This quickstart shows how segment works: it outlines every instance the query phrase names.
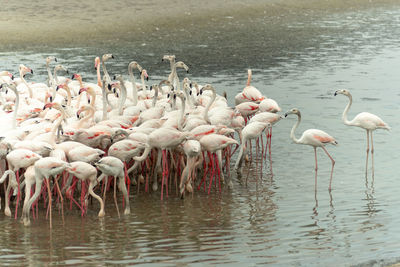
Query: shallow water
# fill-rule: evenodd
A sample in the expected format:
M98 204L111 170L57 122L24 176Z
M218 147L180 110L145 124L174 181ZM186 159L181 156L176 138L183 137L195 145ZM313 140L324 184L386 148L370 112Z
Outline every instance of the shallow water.
M321 17L308 14L299 20L288 20L277 25L277 29L283 29L281 38L270 44L259 34L268 28L265 18L257 18L252 32L247 30L250 21L245 21L235 34L253 38L251 42L230 42L227 33L198 42L188 41L167 49L167 44L142 43L139 50L138 43L113 44L105 48L95 46L67 49L47 47L21 52L1 52L0 69L16 70L21 61L35 70L32 80L41 81L45 80L44 59L49 54L54 55L73 72L81 73L86 80L94 80L93 60L95 56L111 51L117 58L109 64L111 73L124 73L129 60L136 60L148 69L152 82L157 82L167 74L168 64L159 62L164 53L174 53L192 67L189 77L203 83L213 83L219 92L227 91L232 106L234 96L245 84L247 67L253 68L253 85L278 102L284 111L296 106L302 111L303 119L297 134L308 128L318 128L334 136L340 144L336 147L328 146L328 150L336 161L332 193L327 192L331 162L319 149L318 191L314 192L314 156L312 148L293 144L288 135L295 120L292 116L279 122L273 130L272 158L273 177L268 163L263 165L263 177L256 181L260 171L253 162L247 186L233 174L234 190L224 188L222 193L198 191L182 200L175 196L173 190L168 200L160 202L160 192L131 194L132 214L118 219L110 195L104 220L96 218L98 204L93 202L86 217L82 218L77 210L67 211L64 223L58 214L53 215L53 230L49 231L43 208L31 227L25 227L19 222L1 215L0 226L0 264L23 264L100 265L145 264L151 266L197 266L222 264L231 266L276 265L330 266L388 264L399 260L400 227L398 183L399 142L396 142L400 132L396 124L400 95L398 91L400 56L398 45L400 10L395 8L379 8L327 14ZM373 179L370 166L365 177L366 134L363 130L343 125L341 115L348 99L343 96L333 97L334 90L347 87L352 93L354 102L349 117L366 110L381 116L392 128L392 132L378 131L374 132L375 150L375 174Z

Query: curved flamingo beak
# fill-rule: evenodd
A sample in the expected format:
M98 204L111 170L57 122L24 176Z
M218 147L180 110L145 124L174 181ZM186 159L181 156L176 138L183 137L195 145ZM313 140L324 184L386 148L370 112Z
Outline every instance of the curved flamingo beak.
M334 96L337 96L337 91L335 91Z
M88 88L86 87L84 88L80 88L78 95L79 94L83 93L81 92L86 92Z
M48 108L52 108L54 104L53 102L49 103L48 103L44 105L43 110L47 109Z

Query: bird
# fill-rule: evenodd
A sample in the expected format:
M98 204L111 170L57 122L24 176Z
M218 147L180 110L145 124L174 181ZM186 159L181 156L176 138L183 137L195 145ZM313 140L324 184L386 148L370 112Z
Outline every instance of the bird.
M372 169L372 173L374 173L374 153L373 136L372 132L377 129L381 129L390 130L390 126L377 116L368 112L362 112L355 116L353 120L349 121L347 117L347 114L352 104L352 96L350 92L345 89L340 89L342 90L338 90L334 93L334 97L340 94L347 96L349 99L347 106L346 106L342 115L342 119L345 125L352 126L356 126L365 129L367 134L366 167L366 174L367 176L368 161L368 157L370 149L369 140L369 136L371 136L371 149Z
M125 177L124 166L123 162L119 159L115 157L111 156L106 156L99 160L95 165L102 173L97 179L98 183L106 176L106 186L107 184L107 176L114 176L114 199L116 206L118 214L119 212L116 197L116 180L118 177L118 187L120 191L122 191L126 204L124 212L125 215L131 214L130 213L129 197L125 183ZM105 193L103 199L105 203Z
M290 134L291 139L297 144L301 144L308 145L312 146L314 148L315 160L315 169L316 175L318 169L316 148L321 147L325 152L330 159L332 163L332 167L331 172L329 186L329 191L331 191L331 186L332 182L333 172L335 161L325 148L325 145L328 144L337 145L337 141L331 136L325 132L321 130L317 129L309 129L304 131L300 139L295 138L295 131L299 125L301 121L301 115L300 111L296 108L292 108L287 112L285 113L285 117L291 114L297 115L298 119L296 123L293 127ZM317 176L315 176L315 192L317 187Z

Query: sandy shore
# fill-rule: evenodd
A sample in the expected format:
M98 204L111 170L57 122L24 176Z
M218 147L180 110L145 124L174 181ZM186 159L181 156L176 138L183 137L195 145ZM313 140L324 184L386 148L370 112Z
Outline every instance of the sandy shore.
M75 0L65 1L55 1L48 0L35 2L27 1L9 1L3 2L0 12L0 33L2 37L1 45L3 49L9 50L38 45L61 46L69 46L90 45L110 41L118 42L129 41L170 32L177 32L174 36L184 36L184 31L199 31L209 29L213 34L213 26L228 17L234 20L252 19L260 17L267 18L272 22L278 18L293 19L308 12L315 14L323 14L327 12L341 12L357 8L367 8L391 4L395 4L395 0L382 0L378 1L366 0L334 0L330 1L310 0L306 1L298 0L274 0L266 1L250 0L246 1L232 0L228 1L208 0L166 0L136 1L120 0L110 1L102 0L96 1L92 0L82 1Z

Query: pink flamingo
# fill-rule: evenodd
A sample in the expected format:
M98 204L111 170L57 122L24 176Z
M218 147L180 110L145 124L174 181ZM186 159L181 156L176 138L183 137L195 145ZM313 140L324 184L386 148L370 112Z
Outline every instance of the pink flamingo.
M50 187L50 177L54 177L58 175L64 171L69 165L68 163L57 158L53 157L45 157L47 158L42 158L36 161L34 165L35 181L36 185L34 195L27 201L25 201L23 209L23 221L26 226L30 224L29 213L32 205L40 195L43 181L46 180L46 184L48 193L48 207L50 211L50 228L52 228L52 193ZM56 187L61 200L61 204L63 207L63 200L60 188L56 179L55 180ZM32 181L27 184L27 189L30 188ZM29 194L25 196L28 197L31 192L25 192Z
M201 145L203 150L207 151L212 170L211 170L210 182L208 190L208 195L210 192L213 178L215 174L215 169L217 169L218 178L221 174L222 164L222 159L221 150L222 150L230 145L239 143L235 140L226 136L218 134L210 134L202 137L199 141ZM207 172L208 171L204 170L204 176L202 181L198 188L200 188L201 184L206 181L205 180ZM221 191L220 183L219 188ZM217 154L218 152L218 160L217 158ZM228 185L231 186L231 184Z
M118 214L119 216L119 211L116 196L116 180L118 177L118 187L120 191L122 191L125 200L126 206L124 212L125 216L126 215L130 214L130 210L129 197L125 184L124 166L123 162L119 159L111 156L106 156L108 157L104 157L95 164L98 169L102 172L101 176L97 178L98 183L105 177L110 176L114 177L114 199ZM105 193L104 195L104 204L105 202Z
M240 172L241 174L241 167L243 158L247 149L247 141L251 141L251 139L254 139L260 137L265 129L271 127L271 124L268 122L264 122L254 121L243 128L242 132L242 136L241 145L239 150L239 154L237 160L235 164L235 168L239 174ZM246 185L247 183L247 177L246 179Z
M315 167L316 175L318 170L317 159L316 148L321 147L325 152L331 160L332 164L329 187L329 191L331 191L331 187L333 172L335 161L328 152L325 147L325 144L330 144L337 145L337 141L331 136L325 132L321 130L315 129L309 129L304 131L300 139L296 138L294 133L301 121L301 114L299 110L294 108L285 113L285 118L290 114L294 114L298 116L298 120L291 130L290 136L293 141L297 144L301 144L308 145L312 146L314 148L315 156ZM315 192L317 187L317 176L315 176Z
M104 207L104 203L100 196L94 193L93 188L96 186L97 182L97 169L91 165L85 162L79 161L74 162L70 163L70 166L66 168L66 171L73 175L77 178L83 182L89 181L88 193L100 203L100 210L98 214L98 217L104 217L105 215ZM85 201L81 203L83 205L80 207L82 210L82 215L84 212L84 207L82 207L85 202L85 206L86 205L87 199L87 194L85 197ZM72 194L71 196L70 194L71 199L73 198ZM67 191L71 189L72 185Z
M42 157L38 154L26 149L16 149L12 151L6 156L6 158L8 165L9 170L16 172L16 179L18 184L18 188L17 199L15 210L15 219L17 218L17 214L18 206L20 198L20 188L19 169L24 169L32 165L33 164ZM5 210L5 215L7 216L11 216L11 212L9 210Z
M377 129L381 129L390 130L390 127L382 119L375 115L367 112L362 112L355 116L354 120L349 121L347 118L347 114L352 104L352 96L348 90L343 89L341 90L337 90L334 94L334 96L341 94L345 95L349 98L349 102L345 108L344 113L343 111L342 119L345 125L356 126L365 129L367 133L366 168L366 174L367 176L368 161L368 157L370 149L369 142L369 135L371 135L371 148L372 168L372 172L374 175L374 152L373 137L372 132Z

